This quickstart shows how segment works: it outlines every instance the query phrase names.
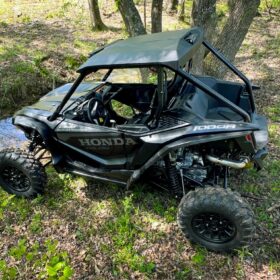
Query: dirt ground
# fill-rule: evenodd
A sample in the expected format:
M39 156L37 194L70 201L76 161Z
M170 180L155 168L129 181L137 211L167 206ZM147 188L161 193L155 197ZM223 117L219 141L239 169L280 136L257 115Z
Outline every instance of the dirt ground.
M176 222L176 215L178 202L167 194L150 186L138 184L128 191L112 184L103 184L64 174L57 175L51 167L47 169L49 181L45 195L30 201L9 196L4 191L0 191L0 278L7 279L189 279L280 279L280 211L279 207L280 185L280 16L275 15L269 16L266 12L262 11L255 19L236 59L236 65L257 85L262 86L255 94L258 111L269 117L270 152L262 171L247 170L240 174L232 174L231 187L240 192L251 205L256 215L256 233L250 245L232 254L216 254L189 242L180 231ZM102 1L103 18L109 29L104 32L94 32L90 30L85 1L31 1L1 1L0 6L0 116L7 116L23 105L32 102L55 86L73 80L77 66L85 60L89 52L106 43L125 36L121 19L111 1ZM164 30L188 27L188 21L179 24L174 17L164 14Z

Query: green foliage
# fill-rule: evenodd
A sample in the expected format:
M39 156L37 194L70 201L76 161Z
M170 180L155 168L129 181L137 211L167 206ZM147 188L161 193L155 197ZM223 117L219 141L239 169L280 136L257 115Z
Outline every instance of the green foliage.
M85 54L89 54L91 52L95 49L96 49L96 45L95 42L91 41L82 40L78 39L75 39L74 44L75 48L77 48Z
M41 231L41 220L42 218L40 213L36 213L32 219L30 226L30 228L31 232L35 233L39 233L37 232Z
M198 247L194 256L192 256L191 260L194 265L201 266L205 264L207 253L205 248L199 247Z
M0 206L0 221L2 218L3 222L6 219L5 214L5 211L7 215L8 214L14 213L12 214L16 215L18 221L22 221L26 219L30 210L31 205L27 201L27 200L22 198L18 198L13 195L9 195L5 192L1 192L1 198L2 200ZM9 211L7 213L6 209L7 210Z
M47 202L49 207L54 208L58 208L60 207L62 202L67 202L71 199L75 198L75 187L77 184L77 182L71 174L58 174L55 169L51 168L48 168L48 183L49 191L52 193L61 195L60 196L60 200L58 201L55 196L50 197Z
M17 273L18 275L16 267L9 267L7 263L5 262L7 261L1 260L0 261L0 273L2 273L2 280L12 280L17 279Z
M27 24L31 22L32 22L32 20L30 16L26 15L25 14L22 18L21 16L21 22L26 24L27 22Z
M0 27L5 28L9 25L4 21L0 21Z
M115 100L112 100L112 106L115 111L121 116L126 118L130 118L134 116L134 113L131 107Z
M176 272L176 276L175 279L178 280L182 280L191 279L191 272L192 272L190 268L187 267L181 270Z
M38 90L52 79L51 75L48 69L41 64L42 60L37 51L28 50L29 56L26 53L26 44L24 42L13 45L12 47L8 44L4 45L0 47L0 63L2 62L11 61L11 63L5 63L4 70L0 72L0 80L2 81L0 85L1 98L0 109L0 115L2 110L7 110L15 108L23 101L29 100L34 98L33 94L38 94Z
M71 279L74 272L69 263L70 262L69 257L67 252L58 250L58 242L50 239L47 239L41 247L37 241L32 245L33 246L28 245L26 239L20 239L17 245L10 248L9 255L16 259L17 261L26 262L28 263L28 266L36 268L37 271L40 271L38 275L39 279L53 279L66 280ZM5 261L0 261L0 271L3 275L3 279L16 279L17 274L17 270L13 267L8 266Z
M155 264L151 262L146 262L144 257L139 255L137 252L128 246L127 246L123 248L119 248L118 252L115 255L115 260L114 258L115 265L121 264L125 264L129 266L133 271L138 271L142 273L148 273L148 274L152 273L155 267Z
M177 206L177 202L174 200L170 200L168 206L165 205L161 198L151 196L150 198L152 202L152 206L155 213L165 218L167 222L172 222L176 220Z
M148 81L148 83L155 84L157 84L157 74L155 73L149 72Z
M24 239L20 239L18 242L17 246L14 246L10 249L9 254L15 258L16 260L20 260L25 254L27 249L26 244L26 240Z
M79 58L71 56L66 56L65 59L65 63L66 67L68 67L70 69L77 69L78 67L81 63L81 58Z
M273 229L274 227L273 219L272 218L269 214L268 212L267 214L267 209L265 207L261 206L256 208L257 218L258 221L266 223L266 224L269 229Z
M261 11L271 11L273 9L279 10L280 8L280 0L262 0L259 8L260 8Z
M274 123L276 124L270 124L269 127L269 134L270 142L271 142L275 145L280 148L280 124Z
M243 190L249 193L258 194L260 194L260 190L261 191L258 185L254 184L255 183L251 184L249 183L243 186Z
M227 14L229 10L229 5L228 7L227 1L218 1L217 5L216 6L216 12L218 17L221 18L225 17Z
M118 273L118 265L124 264L129 266L131 270L149 274L152 273L155 267L154 263L146 261L145 257L141 256L134 248L134 243L137 239L141 232L140 230L141 226L136 223L133 219L133 213L137 214L138 211L133 204L133 195L131 195L126 197L121 201L121 205L114 205L114 209L116 213L116 220L107 222L104 227L104 230L109 231L112 237L113 245L113 257L115 269L116 273ZM106 250L112 250L108 246Z
M57 250L58 242L49 239L45 241L46 254L41 257L44 261L45 265L45 271L44 271L40 273L40 277L44 277L48 276L48 279L56 279L65 280L70 279L73 274L73 270L69 264L69 258L68 253L63 251L61 252Z
M2 198L2 200L0 204L0 221L4 219L4 212L7 207L8 209L8 207L11 202L11 201L14 197L14 195L8 195L10 196L6 195L8 196Z
M280 120L280 102L278 102L274 105L268 106L265 110L268 116L271 120L276 122Z

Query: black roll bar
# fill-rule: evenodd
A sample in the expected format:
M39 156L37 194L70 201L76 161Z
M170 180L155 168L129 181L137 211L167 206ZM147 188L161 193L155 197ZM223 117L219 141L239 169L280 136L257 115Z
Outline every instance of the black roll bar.
M59 115L61 111L72 95L75 91L86 75L86 72L84 72L80 74L78 78L77 78L68 92L62 100L60 104L58 105L53 114L49 117L49 121L54 121Z
M231 69L234 74L235 74L245 83L247 91L249 94L250 101L252 110L254 113L255 109L255 105L254 98L253 94L252 87L250 80L240 71L221 53L207 42L208 41L202 41L203 45L212 53L229 68Z
M235 112L239 114L244 117L247 122L249 122L252 120L251 119L248 113L232 102L228 99L224 97L216 91L211 88L205 84L203 83L198 79L187 72L184 71L180 69L178 71L179 74L189 81L198 88L207 94L221 101L229 107Z

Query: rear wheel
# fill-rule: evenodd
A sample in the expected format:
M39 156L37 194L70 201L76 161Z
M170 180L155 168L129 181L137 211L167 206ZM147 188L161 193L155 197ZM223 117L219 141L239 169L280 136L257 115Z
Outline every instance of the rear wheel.
M41 163L35 157L33 153L28 153L24 151L18 150L9 149L0 152L0 185L9 193L24 197L33 197L43 192L46 181L46 175L43 167Z
M200 244L211 250L222 252L225 251L231 251L242 246L247 244L251 238L254 231L253 213L248 204L237 194L227 189L208 187L203 189L198 189L190 192L182 198L178 212L178 224L186 236L192 241Z

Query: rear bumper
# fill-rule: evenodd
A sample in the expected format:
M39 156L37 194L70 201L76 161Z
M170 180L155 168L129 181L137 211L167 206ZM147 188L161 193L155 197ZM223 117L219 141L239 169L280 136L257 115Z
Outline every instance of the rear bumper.
M252 122L258 126L259 130L255 131L253 133L255 141L255 146L258 152L257 153L267 146L268 142L268 126L267 119L263 116L256 114L254 114L252 118Z
M268 153L268 150L266 146L262 148L263 149L258 150L253 159L256 167L258 170L262 169L264 163L264 159L265 159Z

